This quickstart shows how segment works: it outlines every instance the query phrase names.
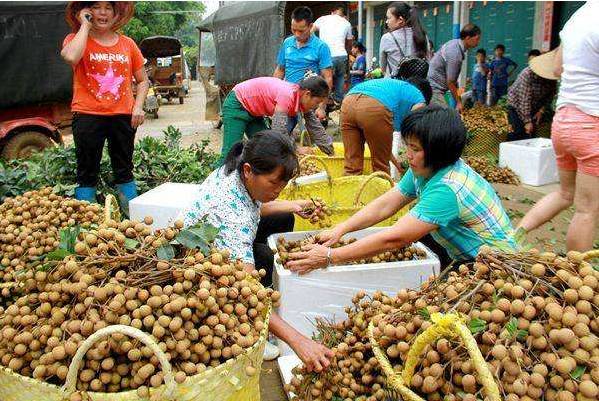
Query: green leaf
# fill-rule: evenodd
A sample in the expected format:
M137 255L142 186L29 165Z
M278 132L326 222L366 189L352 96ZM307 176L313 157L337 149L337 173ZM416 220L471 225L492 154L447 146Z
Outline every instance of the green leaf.
M513 317L512 317L508 323L506 324L505 328L512 337L514 337L517 333L518 328L517 325L517 319Z
M174 258L175 256L175 251L172 245L168 244L162 244L157 250L157 257L162 260L170 260Z
M430 313L426 307L419 310L418 311L419 315L423 317L425 320L430 321L431 317Z
M522 340L526 339L528 335L528 331L523 329L521 329L517 331L517 338L521 340Z
M570 374L571 378L576 380L580 379L580 377L584 374L586 370L586 366L584 366L578 365Z
M188 230L183 230L179 233L175 239L176 241L185 247L191 249L201 249L203 253L207 247L209 251L209 245L203 237L197 233L191 230L187 229Z
M59 242L59 248L67 251L70 253L75 253L75 245L78 236L81 231L81 227L77 224L76 226L63 228L59 234L60 241Z
M473 320L472 318L468 324L468 327L472 334L475 335L486 330L486 325L487 325L486 321L483 320L479 318L474 318Z
M62 261L65 257L74 254L64 249L58 248L60 249L56 249L53 251L46 254L47 261L48 260Z
M126 249L132 250L136 249L139 244L139 241L130 238L126 238L124 244Z

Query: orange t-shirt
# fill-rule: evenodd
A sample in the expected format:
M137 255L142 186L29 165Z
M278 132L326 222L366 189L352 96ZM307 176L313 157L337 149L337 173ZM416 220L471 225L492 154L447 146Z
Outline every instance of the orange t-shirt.
M143 67L144 59L138 47L132 39L120 34L118 41L114 46L103 46L88 36L87 44L81 59L73 68L74 72L73 83L73 96L71 107L72 112L79 112L88 114L103 115L131 114L134 105L134 101L132 85L133 73ZM76 34L68 34L63 43L63 47L73 39Z

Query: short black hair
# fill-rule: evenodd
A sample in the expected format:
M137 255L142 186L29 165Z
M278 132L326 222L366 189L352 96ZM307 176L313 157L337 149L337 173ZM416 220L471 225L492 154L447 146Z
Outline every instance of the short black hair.
M366 48L363 43L359 41L355 41L352 45L352 47L356 47L361 53L365 53L366 52Z
M251 166L253 173L259 175L270 174L279 166L283 166L283 174L281 178L285 181L288 181L299 173L299 163L297 158L295 145L288 134L273 130L264 130L259 132L246 142L239 142L235 143L227 155L224 163L226 175L230 175L233 171L237 170L239 174L242 174L244 164L247 163Z
M505 52L505 46L502 44L497 44L495 48L495 50L501 49L502 50Z
M432 97L432 89L430 84L428 80L424 78L416 76L412 76L405 81L409 83L416 87L420 91L424 98L427 105L429 104Z
M469 23L468 23L461 29L460 34L460 39L465 39L469 37L473 37L481 34L481 29L476 25Z
M535 56L539 56L541 55L541 51L538 49L533 49L528 52L528 57Z
M437 106L429 106L410 112L404 119L401 125L401 134L405 143L407 143L407 139L413 137L419 141L424 151L425 162L425 166L430 168L434 171L441 169L454 163L460 158L466 144L466 129L462 120L459 114L456 110Z
M486 50L482 48L478 48L480 49L477 49L476 54L482 54L485 58L486 56Z
M313 75L302 79L298 84L301 89L309 90L312 96L321 97L329 97L330 89L325 79L320 76Z
M291 15L292 19L298 22L301 21L306 21L307 24L311 24L313 21L313 15L312 11L309 7L305 6L299 6L293 10Z
M341 11L344 16L346 12L345 6L341 5L336 5L338 6L333 7L332 12L335 11Z

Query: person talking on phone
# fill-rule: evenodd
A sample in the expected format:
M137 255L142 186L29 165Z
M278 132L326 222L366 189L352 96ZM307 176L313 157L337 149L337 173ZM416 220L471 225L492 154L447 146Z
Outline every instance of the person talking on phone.
M69 2L66 11L66 20L73 30L64 40L61 56L73 69L73 95L71 109L74 114L72 128L77 160L77 187L74 194L77 199L96 202L96 188L104 144L107 140L114 178L121 202L125 207L128 201L137 196L136 185L133 176L133 150L136 130L144 121L143 104L149 88L149 81L144 68L144 59L134 40L117 32L133 17L134 7L132 2ZM136 97L133 94L133 77L137 85Z

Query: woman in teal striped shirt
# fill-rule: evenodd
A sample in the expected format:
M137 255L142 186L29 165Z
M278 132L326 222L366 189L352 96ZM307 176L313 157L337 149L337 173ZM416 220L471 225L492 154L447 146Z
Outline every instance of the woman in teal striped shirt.
M401 124L402 137L407 145L407 156L410 167L397 186L368 205L349 219L333 228L320 234L321 244L291 255L290 269L297 272L306 273L313 269L365 258L390 250L404 247L430 234L441 251L439 257L445 265L451 260L462 262L474 260L481 246L486 245L504 250L515 250L514 231L499 198L490 184L459 158L466 144L466 130L458 113L454 110L434 106L420 109L409 114ZM388 229L359 240L349 245L333 249L329 247L336 242L345 234L372 226L388 218L415 199L416 205L393 226Z

